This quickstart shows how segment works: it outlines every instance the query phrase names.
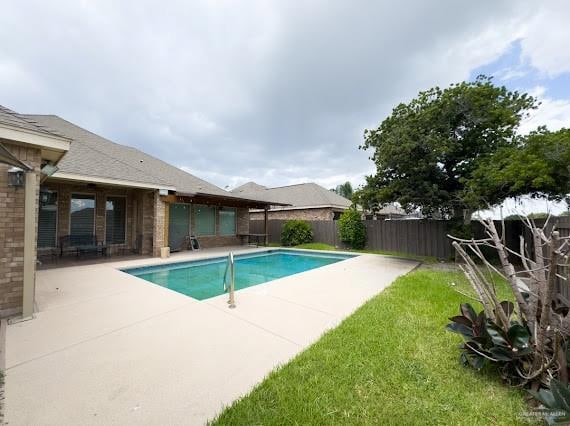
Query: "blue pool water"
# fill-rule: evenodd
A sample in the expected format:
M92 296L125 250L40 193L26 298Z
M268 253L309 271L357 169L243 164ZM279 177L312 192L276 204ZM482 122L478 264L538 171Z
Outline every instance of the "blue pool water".
M148 267L125 269L123 271L151 282L200 300L206 299L223 294L223 279L227 261L227 257L198 261L182 262ZM235 290L241 289L338 262L353 257L352 255L311 253L282 250L271 250L265 252L247 255L239 255L235 257Z

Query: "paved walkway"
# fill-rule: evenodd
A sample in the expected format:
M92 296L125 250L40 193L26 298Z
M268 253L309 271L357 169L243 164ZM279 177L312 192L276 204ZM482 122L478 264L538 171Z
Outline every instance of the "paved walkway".
M225 296L199 301L118 271L118 267L157 263L160 258L38 271L37 290L38 312L34 320L9 325L7 331L7 349L6 420L10 425L161 424L202 424L216 415L223 407L246 393L276 366L285 363L398 277L417 266L415 262L374 255L361 256L236 292L237 309L228 309ZM174 260L226 254L227 250L177 255Z

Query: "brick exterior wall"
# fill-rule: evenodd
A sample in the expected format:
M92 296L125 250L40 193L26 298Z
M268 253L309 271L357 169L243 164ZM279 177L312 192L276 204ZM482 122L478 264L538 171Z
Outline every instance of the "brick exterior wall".
M136 240L140 236L142 245L141 254L149 256L160 256L160 249L168 245L165 239L165 229L168 225L167 216L167 205L159 196L158 191L97 185L75 184L53 180L49 180L42 185L42 189L56 191L58 208L57 218L57 239L70 234L70 209L72 194L77 193L95 195L95 231L98 241L105 241L106 212L105 208L107 196L123 196L127 199L126 240L125 244L112 245L109 249L112 254L122 249L129 249L135 246ZM242 242L236 235L229 236L219 235L219 216L216 209L216 235L210 236L200 236L199 240L203 248L238 245ZM237 234L249 232L249 210L245 208L236 208L236 228ZM194 212L192 208L191 227L191 234L196 234ZM45 251L40 248L40 255Z
M280 210L268 211L268 220L290 220L295 219L311 221L323 220L324 221L333 220L334 216L334 210L331 208L317 208L313 209ZM251 220L264 220L264 212L255 211L250 213Z
M16 188L8 186L8 177L7 170L11 167L0 163L0 317L16 316L22 312L23 294L24 246L24 209L25 187ZM39 149L20 146L2 141L9 151L26 164L34 168L39 188L39 169L41 165L41 153ZM37 225L38 198L36 194L36 223Z
M199 236L197 237L201 247L206 248L229 246L236 246L241 244L240 238L235 235L228 236L224 235L219 235L219 215L216 209L216 236ZM249 233L249 210L246 208L236 208L236 234L245 234ZM194 236L196 232L194 227L196 222L194 216L194 211L192 208L191 225L191 231Z
M141 218L142 240L142 255L153 255L153 245L154 241L153 237L154 229L154 191L148 191L141 195L140 202L142 209L140 214Z
M162 201L157 190L153 195L153 256L160 256L160 250L165 246L164 235L165 237L165 232L164 228L166 223L165 217L166 209L165 202Z
M70 225L70 208L72 194L78 193L83 194L91 194L95 196L95 235L99 241L105 241L106 219L106 197L111 196L122 196L126 198L126 238L124 244L116 244L108 246L111 254L128 249L134 248L139 235L142 236L142 254L153 255L154 233L154 207L154 191L138 189L115 187L108 187L97 185L92 187L85 184L71 184L53 180L42 184L41 188L57 192L57 203L58 209L57 218L57 241L61 237L69 235ZM39 248L39 255L44 251Z

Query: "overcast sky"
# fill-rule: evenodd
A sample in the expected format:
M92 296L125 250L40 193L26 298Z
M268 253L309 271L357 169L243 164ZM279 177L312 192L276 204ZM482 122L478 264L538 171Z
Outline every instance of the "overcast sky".
M525 131L544 123L554 129L570 125L570 24L570 2L564 1L362 1L129 1L49 1L5 0L0 15L0 104L22 113L53 113L117 142L135 146L225 188L252 180L271 187L313 180L329 188L347 180L358 186L373 169L367 153L358 150L364 129L377 126L398 102L410 100L420 90L472 78L480 72L495 75L499 83L538 95L544 105L524 127Z

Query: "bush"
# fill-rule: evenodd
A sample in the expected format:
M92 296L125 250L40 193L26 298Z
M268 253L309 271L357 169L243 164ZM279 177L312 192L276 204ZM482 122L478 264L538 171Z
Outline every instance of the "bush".
M354 209L350 209L345 211L341 216L339 220L339 234L341 241L349 244L354 249L363 249L366 241L366 230L361 218L361 214Z
M313 240L313 232L310 225L306 222L301 220L290 220L285 223L281 235L281 241L282 245L287 246L294 246L302 244L311 243Z

